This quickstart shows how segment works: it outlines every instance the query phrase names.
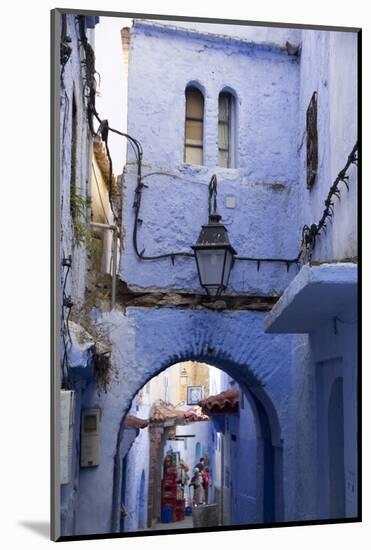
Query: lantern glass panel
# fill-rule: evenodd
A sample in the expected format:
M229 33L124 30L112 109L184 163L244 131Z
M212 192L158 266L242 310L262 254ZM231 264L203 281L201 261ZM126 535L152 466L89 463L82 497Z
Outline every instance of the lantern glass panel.
M232 268L233 256L230 250L226 250L225 254L226 254L225 266L224 268L223 279L223 283L224 287L227 287L228 285L229 276Z
M196 252L200 275L201 284L206 287L213 286L219 287L222 283L224 260L225 262L225 255L226 251L223 249L217 249L213 250L199 250Z

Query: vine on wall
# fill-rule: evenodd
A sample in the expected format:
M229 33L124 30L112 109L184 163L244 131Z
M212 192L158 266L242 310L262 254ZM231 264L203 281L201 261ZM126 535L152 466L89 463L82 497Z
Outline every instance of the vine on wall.
M91 204L91 198L86 198L78 193L76 185L72 183L70 190L70 206L71 216L74 234L75 244L80 247L84 245L90 254L96 254L98 250L96 240L95 240L89 223L87 219L87 211Z

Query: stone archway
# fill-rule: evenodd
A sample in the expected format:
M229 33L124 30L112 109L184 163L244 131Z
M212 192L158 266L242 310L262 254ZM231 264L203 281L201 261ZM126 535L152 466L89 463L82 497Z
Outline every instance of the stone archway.
M91 502L96 512L95 533L117 531L117 509L114 492L116 484L114 464L119 444L119 429L122 419L127 413L134 397L149 380L173 364L188 360L207 363L225 371L242 386L247 388L257 408L264 411L270 431L274 468L280 474L275 476L276 493L275 514L276 521L285 519L283 490L283 464L289 473L293 470L293 453L286 441L293 442L292 432L290 391L291 385L291 335L269 335L264 332L264 313L253 311L211 311L204 309L158 308L149 309L133 307L126 310L125 314L117 311L103 314L97 321L100 330L107 330L112 346L112 360L119 370L120 374L116 389L102 398L92 389L85 399L84 406L102 406L102 456L100 466L94 470L85 471L80 478L80 491L77 529L81 533L91 533ZM291 481L288 473L285 477L289 486Z
M220 368L235 378L247 398L254 416L257 436L257 460L260 465L256 472L257 484L257 522L271 523L282 521L284 508L283 495L282 446L281 431L275 407L264 389L260 386L251 384L253 373L245 377L239 373L239 365L232 365L231 361L227 359L228 368L221 368L225 361L223 357L205 356L201 360L198 356L198 362ZM164 445L169 428L165 428L162 424L154 424L149 426L149 433L150 441L148 502L147 506L148 516L147 527L152 527L152 521L154 517L159 517L160 495L159 491L161 474L162 456ZM151 379L173 365L158 368ZM116 470L113 483L117 484L121 473ZM194 357L188 356L184 359L195 361ZM117 514L113 506L113 519ZM121 460L117 460L117 464L121 464ZM124 424L125 414L121 424Z

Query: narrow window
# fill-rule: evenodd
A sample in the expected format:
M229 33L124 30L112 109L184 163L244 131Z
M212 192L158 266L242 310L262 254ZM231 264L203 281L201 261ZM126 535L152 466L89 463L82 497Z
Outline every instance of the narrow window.
M201 165L203 164L203 129L204 107L204 98L201 92L197 88L191 87L186 88L186 110L185 133L185 140L184 161L185 163Z
M232 122L234 98L230 93L224 92L219 94L219 106L218 129L218 140L219 162L219 166L229 168L233 166L232 159Z

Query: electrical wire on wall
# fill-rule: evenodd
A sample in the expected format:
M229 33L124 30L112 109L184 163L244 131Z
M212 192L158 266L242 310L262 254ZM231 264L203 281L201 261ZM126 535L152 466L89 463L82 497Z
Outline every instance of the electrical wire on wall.
M310 249L309 262L315 246L315 239L321 232L326 230L326 223L327 219L332 217L334 212L332 198L335 196L340 199L340 192L339 185L342 181L349 191L349 178L347 171L352 163L357 165L357 157L358 145L356 144L353 148L349 156L345 167L341 170L330 188L325 204L325 208L322 216L318 224L304 225L302 232L302 236L301 245L298 254L295 258L268 258L264 257L258 258L236 255L234 260L256 262L258 271L262 262L269 263L281 263L285 264L288 272L291 265L296 264L298 267L301 260L302 262L305 250L307 254ZM135 214L133 234L133 245L136 255L142 260L157 260L167 258L171 258L173 264L176 257L195 257L192 252L179 251L156 255L145 255L145 247L139 252L138 241L138 226L144 222L140 217L140 210L143 188L149 187L142 182L142 164L143 150L140 142L131 136L110 127L107 120L101 120L98 114L94 113L100 123L99 132L105 142L110 165L110 197L112 193L112 161L109 154L108 143L108 138L109 130L128 139L132 146L135 154L137 166L137 184L134 193L134 199L133 208L135 208ZM209 184L209 213L211 207L210 198L214 191L214 201L216 201L217 183L216 176L213 175ZM113 209L112 203L110 198L111 208Z
M67 268L64 272L64 279L62 289L62 313L61 320L62 326L63 356L61 365L62 373L61 371L62 381L62 388L68 389L70 387L69 374L69 367L68 350L72 345L72 341L69 324L69 319L73 303L70 296L66 294L67 283L72 265L72 258L70 254L67 258L63 258L62 263L63 269Z
M110 127L108 120L101 118L96 110L95 101L96 87L95 72L95 59L94 52L86 37L84 17L79 15L77 19L82 47L85 53L85 83L87 91L87 107L89 127L93 135L100 135L105 146L109 163L109 201L116 226L120 226L120 219L113 202L113 174L112 161L108 141L110 131L128 140L134 152L137 168L137 181L134 193L133 207L135 211L132 240L135 253L140 260L149 261L171 258L173 265L176 257L194 257L194 253L189 251L175 251L162 254L152 255L145 254L146 248L139 249L138 238L138 228L143 222L140 212L144 188L149 187L143 183L142 168L143 150L141 144L138 140L126 133ZM357 164L357 152L358 148L356 143L344 168L339 173L331 187L326 200L323 214L318 224L303 225L301 243L298 255L294 258L270 258L264 257L258 258L246 256L235 256L235 260L240 261L255 262L258 271L262 263L284 263L288 271L291 265L296 264L299 270L299 264L310 261L316 241L321 232L326 230L326 221L333 216L334 210L333 196L340 198L339 183L343 182L349 190L349 177L346 172L351 164ZM212 175L209 186L209 211L210 209L210 193L214 191L214 198L216 202L217 184L216 176ZM92 120L94 116L99 122L98 132L94 131Z
M95 68L95 53L87 38L85 28L85 16L77 16L76 19L78 26L80 39L80 43L84 53L84 60L82 61L85 71L84 81L85 97L87 104L88 123L91 134L95 135L93 124L93 116L96 112L95 103L97 84L95 77L96 74L98 74Z
M109 201L116 225L120 226L120 221L113 205L113 177L112 162L108 142L109 132L113 132L127 139L132 147L135 156L137 167L137 182L134 194L133 207L135 211L133 234L133 247L138 258L142 260L157 260L170 258L173 264L176 257L195 257L192 251L177 251L154 255L145 254L146 248L139 249L138 240L138 228L143 222L140 216L143 188L149 187L142 182L142 168L143 150L140 142L130 135L109 126L108 120L102 120L96 110L95 103L95 96L96 90L94 52L87 40L83 15L78 17L81 40L85 53L86 60L85 65L87 74L86 83L89 90L87 107L89 114L89 121L94 115L99 123L98 134L100 134L105 145L109 162ZM235 256L235 260L240 261L255 262L259 271L261 263L284 263L288 272L291 265L295 264L299 267L299 263L303 262L304 254L308 257L308 252L310 248L309 261L315 245L315 239L326 227L326 220L333 215L333 204L331 200L333 195L338 196L339 190L338 185L342 180L348 186L346 172L350 164L354 162L357 149L357 143L349 156L347 164L339 174L331 188L325 204L325 209L319 224L304 225L302 232L302 238L298 255L294 258L269 258L265 257L257 258L240 255ZM211 187L215 189L215 201L217 183L216 176L212 175L209 186L209 195Z
M72 340L69 325L69 319L73 303L71 299L66 293L67 283L72 264L72 258L71 255L62 259L62 278L63 282L62 287L61 322L61 334L63 345L63 354L61 364L61 387L67 389L70 387L68 349L72 344ZM60 100L64 102L61 144L62 152L62 171L65 163L65 141L70 110L70 103L65 84L64 79L65 68L71 57L72 51L72 41L70 37L67 33L67 15L63 13L61 21L60 59L61 72L60 73L60 82L63 93Z
M316 238L319 237L322 232L326 233L327 223L329 219L331 222L334 214L334 198L340 199L340 192L341 194L340 184L343 183L346 187L346 188L349 193L349 176L347 173L351 165L358 166L358 142L356 142L343 168L338 174L330 188L327 197L324 202L325 207L322 216L317 224L312 224L311 226L305 225L302 230L302 237L301 250L299 254L306 254L308 261L310 261L316 244Z

